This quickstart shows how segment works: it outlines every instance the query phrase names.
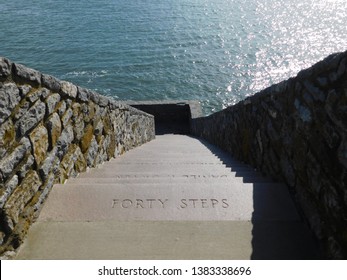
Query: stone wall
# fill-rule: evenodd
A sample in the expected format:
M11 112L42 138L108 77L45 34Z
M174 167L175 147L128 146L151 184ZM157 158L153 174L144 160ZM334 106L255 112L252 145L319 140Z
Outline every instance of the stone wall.
M317 237L322 242L327 258L347 258L347 70L347 52L332 55L308 69L301 71L296 77L275 85L260 92L231 107L204 118L197 118L192 121L192 134L202 137L226 150L238 159L251 165L266 174L280 181L285 181L300 207Z
M170 101L166 100L162 100L160 101L127 101L127 105L128 104L140 110L148 113L154 116L155 120L156 134L160 135L161 134L171 133L180 134L190 134L190 119L202 116L202 110L199 101L191 100L174 100Z
M91 91L57 79L21 65L13 63L5 58L0 58L0 254L7 250L18 247L31 224L37 215L46 197L54 183L62 183L68 178L86 170L87 167L92 167L119 155L130 149L154 138L154 117L124 104L118 103Z

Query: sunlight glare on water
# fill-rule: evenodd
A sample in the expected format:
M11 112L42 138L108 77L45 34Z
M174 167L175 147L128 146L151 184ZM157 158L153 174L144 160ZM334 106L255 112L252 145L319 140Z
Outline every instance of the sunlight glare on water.
M337 0L153 0L93 0L87 1L49 0L23 1L17 0L0 3L0 26L1 34L0 55L57 77L97 91L120 100L196 99L201 101L206 114L225 108L266 87L295 75L300 71L334 52L345 51L347 44L346 30L347 18L347 1Z

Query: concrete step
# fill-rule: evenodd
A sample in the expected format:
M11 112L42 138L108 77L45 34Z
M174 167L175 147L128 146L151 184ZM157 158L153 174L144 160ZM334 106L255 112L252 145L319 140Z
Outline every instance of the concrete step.
M193 173L198 172L206 172L210 173L219 172L226 172L224 173L233 172L231 169L221 165L187 165L148 165L144 164L124 165L106 164L102 166L92 170L98 171L103 170L103 171L116 172L117 174L127 172L131 172L148 173L152 173L154 174L159 172L162 173L178 173L185 172L188 170ZM253 172L248 169L242 169L242 172ZM241 172L241 170L238 171Z
M271 184L272 182L263 178L255 182L250 180L246 180L242 177L232 177L232 181L230 177L208 177L204 176L198 177L189 176L179 177L174 175L168 176L146 176L126 175L124 176L120 176L116 178L71 178L67 180L66 184L111 184L115 183L122 184L136 184L140 183L148 185L149 184L189 184L196 184L227 185L231 185L235 182L238 183L251 183L256 186L257 185L266 183Z
M152 260L200 260L211 259L215 260L226 259L234 260L255 259L264 259L268 260L279 259L317 259L316 245L304 224L295 221L286 223L278 222L259 223L246 221L113 221L83 222L52 222L38 222L33 225L26 241L19 252L17 259L40 260L44 259L51 260Z
M277 221L300 220L296 210L285 186L278 184L263 184L254 188L252 184L235 183L231 185L221 185L215 186L210 184L206 185L199 184L185 185L146 185L136 184L74 185L55 185L49 196L45 207L40 214L39 221L87 221L110 220L231 220L258 221Z
M206 181L212 183L215 181L221 182L221 180L225 180L226 182L236 180L245 183L270 183L273 181L271 179L263 177L248 177L244 176L242 177L238 177L222 174L223 175L213 174L184 174L180 175L174 174L139 174L129 173L127 174L115 175L111 177L98 177L82 175L76 178L71 178L66 182L70 182L81 180L86 180L92 183L93 182L97 183L106 180L116 180L120 182L128 181L137 182L161 182L165 183L168 180L180 182L180 181L187 182L199 182Z
M152 166L153 168L157 168L158 166L163 167L168 167L172 168L174 166L184 166L185 168L196 167L200 168L201 167L209 167L207 168L220 167L230 169L255 170L247 165L241 164L227 165L220 161L213 162L193 161L187 162L177 160L173 161L174 160L166 161L160 161L156 162L146 159L148 160L135 161L127 159L121 159L117 160L113 160L105 163L96 168L103 167L101 168L111 167L126 166L131 169L132 167L137 168L144 165L148 166Z
M264 178L261 174L253 172L248 172L236 171L238 172L230 171L219 170L209 171L204 172L197 170L189 171L176 170L176 172L163 170L158 170L157 172L149 171L146 172L142 171L134 171L136 170L126 171L127 170L122 171L103 169L93 169L79 175L78 178L112 178L145 177L172 177L195 178L216 178L221 177L225 178L227 176L231 178L241 177L248 181L257 180L264 180L268 181L268 179Z

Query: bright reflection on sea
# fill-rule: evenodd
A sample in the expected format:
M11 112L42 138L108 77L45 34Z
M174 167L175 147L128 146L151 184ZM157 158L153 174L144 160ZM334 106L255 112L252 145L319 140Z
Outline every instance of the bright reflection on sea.
M58 0L53 1L41 0L31 1L18 0L0 2L0 28L3 40L0 45L0 55L58 77L121 100L197 99L201 101L205 114L219 110L237 102L273 84L296 75L298 71L309 66L334 52L345 51L347 44L346 30L347 18L347 1L343 0L163 0L100 0L80 1Z

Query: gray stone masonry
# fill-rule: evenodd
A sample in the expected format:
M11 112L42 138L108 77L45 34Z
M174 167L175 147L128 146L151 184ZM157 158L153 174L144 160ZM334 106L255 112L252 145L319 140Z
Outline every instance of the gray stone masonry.
M279 181L285 181L316 235L320 240L326 252L327 257L336 259L347 258L347 70L347 52L331 55L322 61L305 70L301 71L296 77L272 86L239 103L224 110L206 117L192 119L192 134L202 137L224 149L243 162L250 164L258 170Z
M44 202L54 183L63 183L66 179L119 155L135 147L151 140L155 137L153 116L121 103L109 99L89 90L78 87L67 81L60 81L52 76L46 75L22 65L14 63L5 58L0 58L0 212L0 255L19 246L27 232L29 227L36 218Z

